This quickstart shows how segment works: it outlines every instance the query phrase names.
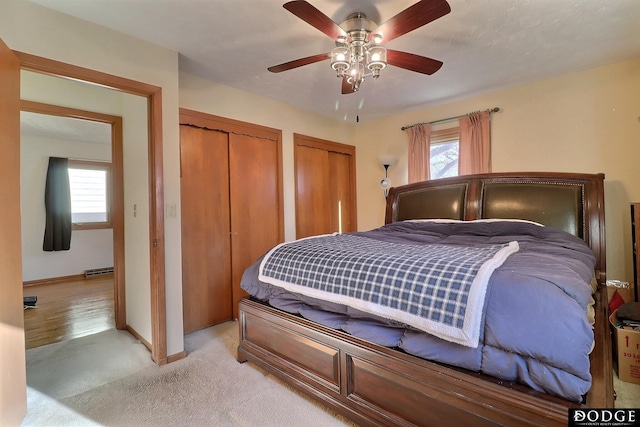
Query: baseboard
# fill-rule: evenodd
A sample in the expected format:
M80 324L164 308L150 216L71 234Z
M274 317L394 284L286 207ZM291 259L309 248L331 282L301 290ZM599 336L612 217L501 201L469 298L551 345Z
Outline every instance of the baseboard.
M161 360L157 360L153 359L158 365L162 365L174 362L182 359L187 356L185 351L181 351L181 352L171 355L166 358ZM151 344L147 341L129 325L127 325L126 330L130 333L144 345L152 353L152 348Z
M82 273L74 275L64 276L49 278L38 279L29 281L24 281L23 284L24 287L40 285L53 284L64 282L77 281L85 280L85 275Z
M186 351L184 351L184 350L180 352L169 356L167 358L167 363L171 363L182 359L186 357L187 356Z
M126 330L145 346L149 351L152 351L152 347L150 343L144 339L141 335L134 330L131 326L127 325Z

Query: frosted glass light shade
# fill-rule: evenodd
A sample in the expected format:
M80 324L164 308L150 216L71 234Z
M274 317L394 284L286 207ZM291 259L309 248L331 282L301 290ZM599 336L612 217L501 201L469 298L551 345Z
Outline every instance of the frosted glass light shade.
M331 55L331 67L337 72L337 76L340 77L344 76L346 71L350 68L351 57L349 49L342 47L337 47L332 50Z
M378 155L378 158L377 156L379 162L382 166L387 165L392 166L397 160L396 156L390 155Z

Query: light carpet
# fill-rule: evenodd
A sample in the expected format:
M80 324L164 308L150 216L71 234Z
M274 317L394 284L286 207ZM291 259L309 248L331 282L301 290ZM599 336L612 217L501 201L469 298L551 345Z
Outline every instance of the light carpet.
M222 324L187 335L185 341L186 358L164 366L157 366L151 361L149 352L125 331L111 331L27 351L28 391L28 413L23 426L269 426L342 426L354 425L295 392L252 364L236 362L236 349L238 341L238 326L235 321ZM87 341L91 344L86 349L82 341Z
M640 384L625 382L619 380L615 372L614 373L614 389L616 394L615 407L620 408L640 408Z
M274 377L249 363L240 364L236 360L236 350L238 343L238 326L236 322L228 322L190 334L185 337L186 358L164 366L157 366L151 360L149 351L127 332L111 330L90 336L27 350L28 413L22 426L265 426L351 426L355 425L294 391ZM621 382L615 377L615 387L617 394L616 407L634 408L640 406L640 385Z

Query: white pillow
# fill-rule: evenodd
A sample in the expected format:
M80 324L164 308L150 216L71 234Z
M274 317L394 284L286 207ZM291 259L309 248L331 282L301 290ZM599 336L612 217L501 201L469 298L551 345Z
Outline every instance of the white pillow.
M542 227L544 227L544 225L534 221L518 219L506 219L492 218L488 218L486 219L480 219L469 221L470 222L498 222L502 221L515 222L520 222L527 223L535 225Z
M416 219L404 220L404 222L423 222L446 223L463 223L461 222L470 223L495 222L520 222L532 224L537 226L544 227L544 225L533 221L518 219L508 219L490 218L485 219L479 219L467 221L463 220L447 219Z
M405 220L402 222L426 222L445 223L452 223L465 222L461 220L449 219L408 219L410 220Z

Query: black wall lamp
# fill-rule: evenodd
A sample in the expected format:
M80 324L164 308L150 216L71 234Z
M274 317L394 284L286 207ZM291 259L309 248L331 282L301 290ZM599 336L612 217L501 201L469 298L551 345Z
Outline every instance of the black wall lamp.
M392 184L391 180L388 176L388 171L389 167L395 163L397 159L395 156L389 155L378 155L378 160L385 170L385 176L380 182L380 186L384 194L385 198L388 196L389 189L390 189Z

